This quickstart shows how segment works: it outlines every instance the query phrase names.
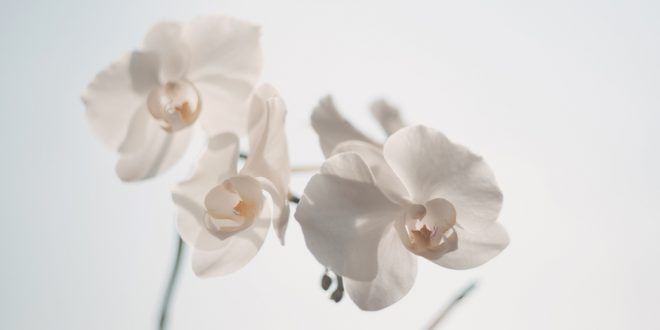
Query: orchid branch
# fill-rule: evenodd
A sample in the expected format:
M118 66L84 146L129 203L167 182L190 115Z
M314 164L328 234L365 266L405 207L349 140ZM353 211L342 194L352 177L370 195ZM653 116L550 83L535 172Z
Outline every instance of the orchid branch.
M158 329L162 330L166 328L167 323L168 319L169 307L172 296L174 289L175 284L178 277L184 246L183 242L180 236L177 233L177 244L174 262L167 286L161 305L160 316L159 321L159 325Z
M448 305L437 314L429 324L427 328L431 330L436 328L446 317L462 300L464 298L473 291L476 287L478 281L472 281L470 284L460 291L460 293L456 296L454 298Z

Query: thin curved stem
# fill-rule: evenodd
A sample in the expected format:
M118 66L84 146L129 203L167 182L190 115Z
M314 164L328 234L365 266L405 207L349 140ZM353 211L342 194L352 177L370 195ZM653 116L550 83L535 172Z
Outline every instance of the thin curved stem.
M437 314L433 318L426 329L430 329L432 330L437 328L440 324L446 317L461 301L465 297L474 290L477 284L477 281L472 281L455 296L450 303Z
M162 330L166 329L168 319L169 307L172 296L176 282L178 277L184 246L183 242L179 235L177 235L177 245L175 257L168 283L161 305L161 308L159 321L159 325L158 329Z
M291 173L299 173L314 172L319 170L320 166L314 165L302 165L300 166L292 166L291 169Z

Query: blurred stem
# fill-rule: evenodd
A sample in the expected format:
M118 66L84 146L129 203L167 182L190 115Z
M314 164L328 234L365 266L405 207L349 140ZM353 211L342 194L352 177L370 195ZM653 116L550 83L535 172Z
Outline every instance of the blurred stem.
M319 166L311 165L303 165L301 166L293 166L291 167L291 171L292 173L296 173L313 172L319 170L320 167Z
M460 291L460 293L443 309L437 314L429 324L430 325L426 328L431 330L436 329L441 322L442 322L455 306L459 304L459 302L471 292L476 288L477 281L472 281L470 284Z
M168 318L169 311L169 307L172 296L176 282L178 277L184 246L183 241L177 233L177 244L175 257L174 262L167 287L161 304L161 309L160 314L159 325L158 329L162 330L166 329Z

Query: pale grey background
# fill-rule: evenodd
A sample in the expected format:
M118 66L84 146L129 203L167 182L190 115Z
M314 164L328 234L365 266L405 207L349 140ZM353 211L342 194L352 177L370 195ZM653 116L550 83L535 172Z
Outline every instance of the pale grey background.
M409 295L392 307L377 313L360 312L349 300L335 306L317 286L321 268L305 248L297 222L290 226L288 247L281 248L272 234L259 254L244 270L225 278L201 281L192 275L188 258L173 308L173 329L226 329L243 328L302 329L377 328L406 329L422 327L465 283L478 278L481 285L447 320L445 329L657 329L660 268L659 168L660 114L660 6L657 1L276 1L195 1L117 0L3 1L0 16L0 145L3 155L0 165L0 236L0 328L9 329L154 329L158 304L173 251L173 208L167 188L187 174L196 151L166 176L140 184L122 184L113 173L115 156L93 138L85 120L79 93L99 70L138 45L148 27L162 19L186 20L199 14L223 12L262 24L266 64L264 79L279 87L289 106L288 131L293 164L319 163L322 158L308 120L311 107L325 93L333 93L343 112L376 137L380 132L365 110L369 101L384 95L403 108L407 120L435 127L484 156L493 167L506 197L501 219L513 237L510 247L499 257L477 270L455 272L421 261L417 283ZM292 187L300 192L306 177L296 177Z

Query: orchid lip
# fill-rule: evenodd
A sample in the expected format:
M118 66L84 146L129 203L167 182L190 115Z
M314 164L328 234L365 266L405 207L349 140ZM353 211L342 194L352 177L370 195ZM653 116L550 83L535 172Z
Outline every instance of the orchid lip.
M147 97L147 108L154 119L158 121L161 127L168 132L174 132L185 128L195 123L201 111L201 99L198 91L192 83L186 80L174 80L166 83L152 90Z
M427 201L424 205L418 204L412 204L408 206L406 212L405 229L408 241L406 245L414 253L419 254L436 251L441 249L452 229L455 222L455 210L452 204L446 200L442 200L442 212L439 213L437 209L437 200Z
M220 235L227 233L232 233L240 231L250 226L262 208L258 183L252 179L241 176L237 176L226 180L209 191L205 199L206 213L204 226L212 233ZM254 195L256 191L257 196Z

